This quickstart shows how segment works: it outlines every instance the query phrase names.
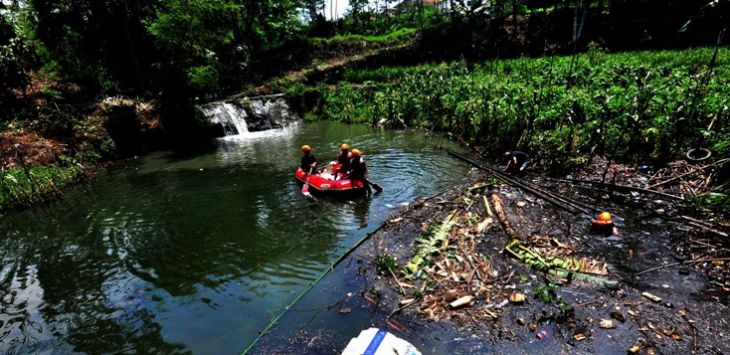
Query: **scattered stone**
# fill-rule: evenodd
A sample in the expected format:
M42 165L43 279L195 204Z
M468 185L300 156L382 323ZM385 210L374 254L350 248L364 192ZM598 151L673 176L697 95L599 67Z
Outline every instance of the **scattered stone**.
M501 302L497 304L496 305L495 303L493 308L498 309L500 309L504 307L509 304L509 301L506 299Z
M600 328L607 329L614 329L615 327L615 326L612 320L608 319L601 319L600 323L599 324Z
M653 302L658 303L662 301L662 298L652 294L648 292L644 292L643 291L642 296L652 301Z
M526 298L524 294L517 292L512 292L509 297L509 301L514 304L520 304L524 303L525 299Z
M473 300L473 296L469 295L468 296L464 296L454 301L449 304L452 309L454 309L469 305Z
M524 201L519 201L518 203L517 201L517 206L520 207L524 207L526 204L526 202Z
M535 323L532 323L528 324L528 329L532 332L534 332L536 330L537 326Z
M574 339L577 341L581 341L586 339L586 336L584 334L580 333L574 335Z
M547 338L548 337L548 333L544 330L543 330L539 332L538 332L536 336L538 339L543 340Z
M523 325L525 324L525 319L521 317L518 317L520 318L516 318L518 319L516 320L518 324L522 326Z

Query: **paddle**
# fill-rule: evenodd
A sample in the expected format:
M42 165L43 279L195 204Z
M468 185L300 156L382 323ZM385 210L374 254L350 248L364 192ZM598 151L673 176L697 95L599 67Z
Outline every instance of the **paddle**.
M368 185L372 186L376 191L378 193L379 193L383 192L383 188L378 184L373 182L366 178L365 181Z
M312 166L309 171L306 181L303 186L301 191L304 196L310 199L315 200L317 200L311 194L309 191L309 180L312 174L314 167Z

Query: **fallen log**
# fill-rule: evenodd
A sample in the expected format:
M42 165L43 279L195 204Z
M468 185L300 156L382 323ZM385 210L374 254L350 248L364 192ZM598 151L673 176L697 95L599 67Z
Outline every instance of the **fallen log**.
M512 226L505 213L503 209L503 203L497 194L492 194L492 204L494 207L494 213L496 214L501 226L507 235L513 240L520 240L519 236Z

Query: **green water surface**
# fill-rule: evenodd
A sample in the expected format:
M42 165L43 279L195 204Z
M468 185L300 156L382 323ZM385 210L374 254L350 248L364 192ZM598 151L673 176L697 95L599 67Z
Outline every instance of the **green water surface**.
M0 353L69 352L104 353L108 352L238 354L276 314L354 242L383 222L397 208L462 180L467 168L447 156L438 146L454 147L441 137L414 132L376 130L362 126L318 123L298 125L287 129L217 140L209 149L192 153L160 152L108 168L86 184L68 190L64 199L54 204L3 217L0 221ZM344 200L321 197L316 205L303 197L292 173L300 158L299 145L312 144L320 161L336 157L338 144L345 141L366 151L371 177L385 188L385 194Z

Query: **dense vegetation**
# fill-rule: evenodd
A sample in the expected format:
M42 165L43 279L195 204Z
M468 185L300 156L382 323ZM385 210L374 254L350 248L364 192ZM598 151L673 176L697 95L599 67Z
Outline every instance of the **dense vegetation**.
M608 54L598 51L577 55L488 61L476 64L458 63L348 71L338 87L324 90L321 113L324 118L347 122L362 122L400 127L420 127L452 132L467 140L497 151L516 147L535 152L543 163L552 167L563 168L586 161L593 153L635 162L665 161L681 156L689 149L697 146L713 148L721 157L730 155L730 54L728 49L718 50L706 48L680 51L651 51Z
M613 55L585 51L595 44L607 51L654 48L712 46L728 23L730 0L640 0L549 0L474 0L350 0L345 17L336 16L332 0L6 0L0 2L0 207L34 199L34 194L76 179L76 167L177 144L209 139L196 104L240 91L264 93L286 89L301 93L300 77L306 77L305 87L330 78L318 63L344 63L362 53L374 54L375 61L361 61L358 65L412 65L348 72L340 91L321 90L323 117L352 122L380 120L391 126L421 126L448 131L493 149L517 145L540 153L547 165L564 167L582 161L593 152L633 159L632 149L662 160L678 155L689 146L712 146L720 155L728 152L726 101L727 50L721 51L718 62L708 67L712 50L694 50L685 58L668 52ZM33 177L12 158L17 144L61 150L63 160L27 161L30 169L37 165L71 172L67 175L39 171L38 189L32 186ZM400 51L379 57L381 50L395 43ZM484 61L490 58L519 58L525 55L545 58ZM287 74L311 70L312 77ZM124 105L107 108L109 99ZM455 63L442 65L424 64L443 61ZM559 158L566 153L572 160Z
M37 166L26 168L19 167L3 171L3 177L0 181L0 210L7 206L26 206L38 201L60 193L60 187L77 180L83 177L84 172L82 168L78 166L70 164L62 166L55 165Z
M323 0L110 0L32 0L0 3L0 70L5 88L24 88L29 73L36 72L47 78L74 82L88 93L121 93L153 98L167 104L174 98L178 107L178 100L210 97L233 91L274 74L271 69L297 65L307 61L313 45L351 40L384 40L396 36L412 35L416 28L424 31L417 53L427 60L431 57L476 57L582 49L592 41L601 42L612 49L635 46L662 46L671 43L695 44L701 42L714 42L719 29L726 25L730 0L703 2L680 0L669 3L658 0L630 2L618 0L586 1L575 0L538 2L529 0L499 1L351 0L345 18L331 18L333 1Z

